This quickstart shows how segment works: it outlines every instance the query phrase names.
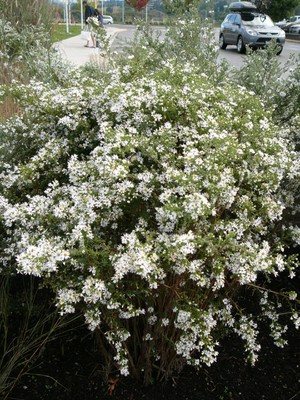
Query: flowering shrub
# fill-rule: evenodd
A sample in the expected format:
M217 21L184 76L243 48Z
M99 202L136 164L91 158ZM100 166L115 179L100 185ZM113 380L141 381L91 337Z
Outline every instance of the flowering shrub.
M278 58L277 53L277 44L268 46L266 49L260 49L257 51L249 50L249 56L244 59L242 67L234 71L233 76L234 81L252 91L263 100L268 109L272 110L273 120L277 123L283 123L288 127L290 134L294 134L295 140L299 142L299 129L300 85L299 74L300 76L300 59L294 55L290 57L286 63L282 64Z
M93 30L94 33L99 46L99 55L107 57L109 57L110 53L110 38L106 30L102 27L100 22L97 17L89 17L88 20L89 24L92 26Z
M193 64L193 70L198 70L199 74L203 73L207 74L214 83L222 81L226 78L229 67L222 62L218 60L218 49L215 39L215 31L208 23L199 16L198 11L193 9L189 12L182 13L179 18L176 18L166 21L164 30L154 28L140 21L134 39L126 47L123 44L120 58L117 64L123 64L123 75L127 75L127 80L132 80L164 67L170 62L178 65Z
M124 375L131 374L148 382L154 377L166 378L186 363L197 366L204 364L210 365L217 359L220 336L232 332L244 339L247 357L254 364L260 347L258 339L260 319L271 319L270 329L276 344L284 346L284 331L277 308L284 302L291 307L291 320L299 327L296 293L277 293L283 300L278 300L269 282L281 273L288 273L291 279L295 274L296 259L286 255L285 248L293 243L300 244L300 229L282 223L284 214L294 207L299 189L299 156L285 131L272 123L271 117L254 94L241 87L226 85L215 87L210 79L193 64L169 61L157 70L130 80L126 68L111 71L111 84L88 86L79 72L71 87L52 88L45 84L17 85L10 90L26 111L23 116L0 126L2 139L0 207L2 228L5 233L2 243L2 269L15 267L19 273L41 277L55 292L57 306L62 314L72 313L77 309L81 309L90 328L98 332L102 349ZM255 314L249 311L242 300L250 294L262 311ZM16 151L19 141L23 147Z
M21 32L10 22L0 17L0 50L1 84L5 83L7 84L12 80L18 80L22 82L28 82L31 77L35 76L38 80L45 81L52 81L58 82L63 74L66 77L66 73L69 68L62 60L55 48L51 47L51 43L50 36L43 26L38 26L28 25L23 27Z

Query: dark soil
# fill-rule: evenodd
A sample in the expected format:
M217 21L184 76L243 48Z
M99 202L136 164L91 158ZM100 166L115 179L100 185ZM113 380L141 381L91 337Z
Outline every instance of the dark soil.
M201 371L197 372L187 366L179 377L175 377L166 383L158 383L145 387L127 378L122 378L117 381L115 386L107 383L103 377L105 375L101 363L101 355L96 352L92 336L83 327L69 332L69 337L49 345L43 356L43 362L27 375L9 399L28 400L164 400L233 400L237 399L250 400L300 400L300 360L299 333L291 328L287 336L289 345L282 349L275 347L268 335L261 337L262 350L259 361L255 367L247 366L243 359L243 344L235 337L226 338L220 349L219 362L210 367L204 367ZM112 395L108 394L108 388L112 389Z
M157 383L147 386L138 383L129 378L111 376L107 377L101 355L97 348L93 334L77 319L63 331L58 333L55 340L49 342L37 361L5 400L238 400L300 400L300 359L299 332L292 325L283 337L289 342L284 348L279 348L274 345L267 325L261 326L259 341L262 347L256 367L252 367L244 362L245 356L243 344L237 336L230 336L220 342L218 362L209 367L204 367L197 372L190 367L185 367L179 376L174 376L166 383ZM292 281L283 276L272 286L279 290L292 290L299 291L300 283L300 275ZM246 291L243 297L249 313L255 311L253 299ZM15 299L22 300L22 285L17 281L17 286L12 285L12 292L16 294ZM21 320L20 307L15 307L20 312L15 314L13 330L16 336L18 330L18 320ZM38 304L45 304L47 293L39 290ZM282 323L289 324L289 316L282 312ZM115 385L109 384L109 379L114 381ZM42 307L45 313L46 308Z

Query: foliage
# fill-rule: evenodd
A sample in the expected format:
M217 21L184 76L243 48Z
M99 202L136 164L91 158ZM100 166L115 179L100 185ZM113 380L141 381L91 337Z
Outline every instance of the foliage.
M49 36L45 34L43 27L36 27L32 25L27 26L23 29L21 34L8 20L2 19L0 21L0 43L1 53L6 55L11 62L24 48L24 52L27 52L31 50L31 48L35 47L39 44L42 46L49 48L50 46Z
M16 80L22 82L28 82L33 75L39 80L57 82L60 78L69 68L63 64L61 59L52 44L49 33L46 29L45 25L35 20L31 8L36 2L26 2L28 8L24 7L22 21L19 21L18 12L11 14L14 1L8 3L6 2L1 2L0 9L5 8L0 18L0 84L4 84L9 85L11 81ZM0 106L0 120L19 113L20 109L9 96ZM28 23L26 19L26 12L29 13L34 25ZM35 6L35 12L39 8ZM38 3L42 5L43 1Z
M59 79L33 80L27 85L16 83L1 89L1 96L9 95L18 102L24 113L1 124L0 170L1 260L2 275L12 271L39 278L54 291L60 314L71 314L78 310L82 312L90 329L96 331L108 369L114 365L124 376L129 373L147 383L154 379L166 379L187 363L195 366L210 365L217 359L219 342L223 335L234 334L244 340L246 356L254 365L260 348L258 339L260 323L269 321L270 333L276 345L284 346L286 328L281 317L283 308L298 329L300 324L297 293L282 291L273 286L274 278L282 276L294 278L298 264L292 245L300 245L300 228L295 224L293 213L299 211L300 157L283 115L273 108L266 93L272 75L257 74L252 85L256 65L267 63L273 74L279 74L278 67L269 52L252 54L242 72L240 85L224 77L225 66L219 64L211 30L189 12L168 27L165 37L156 37L149 27L141 25L135 41L123 56L110 59L110 70L90 68L67 71ZM298 94L295 82L299 72L295 71L289 81L290 93ZM276 89L273 99L277 99L281 91Z
M277 345L281 346L285 343L277 307L281 305L272 292L266 297L267 290L272 288L267 280L286 271L293 277L296 264L293 256L289 257L283 252L293 238L299 243L299 228L282 225L283 213L295 204L299 186L299 157L284 130L272 124L271 117L254 94L241 87L224 84L219 87L193 64L187 62L183 65L171 60L159 69L129 80L126 67L111 71L111 84L105 87L100 78L98 85L90 86L83 75L66 88L51 88L47 85L16 86L10 93L18 97L26 114L1 126L1 135L6 138L3 145L11 154L2 155L1 188L2 223L7 236L3 259L4 269L15 263L20 273L41 277L56 292L57 304L62 314L72 313L78 308L82 310L90 329L97 330L102 339L103 353L113 360L123 374L131 373L149 383L153 377L166 378L187 363L197 366L203 363L209 365L217 359L219 335L232 331L243 339L248 358L254 363L260 347L257 338L259 330L258 317L251 314L241 301L241 292L251 295L261 307L261 318L271 318L271 332ZM295 293L282 293L282 299L288 303L295 298ZM14 145L21 140L24 149L14 153ZM291 317L298 326L299 318L296 311L291 311Z
M1 70L0 79L0 83L9 85L11 81L16 80L20 82L29 82L30 78L34 76L39 80L46 82L51 82L57 84L60 80L61 84L65 79L68 79L67 75L70 68L64 63L56 50L52 45L49 33L45 31L44 26L38 26L28 25L24 26L21 32L10 22L4 19L0 18L0 66ZM14 114L20 111L20 108L15 106L12 100L8 97L5 102L0 108L0 118Z
M51 33L59 31L59 27L53 26L52 13L52 6L48 0L34 0L29 2L26 0L2 0L0 4L0 67L1 71L0 80L0 84L9 83L13 78L26 83L33 76L40 80L57 81L56 75L60 75L58 70L67 68L66 65L63 66L60 58L52 46ZM71 31L77 27L70 26Z
M171 13L172 13L178 16L188 11L194 7L197 7L201 2L198 0L164 0L161 2L163 2L166 12Z
M277 56L277 46L275 43L264 49L253 51L249 50L248 55L244 60L242 67L233 73L233 80L238 84L242 85L254 93L262 99L265 105L272 113L272 118L274 122L285 126L289 133L296 143L300 144L299 126L300 96L300 56L292 56L283 66Z
M299 1L297 0L255 0L255 3L260 12L265 12L269 15L276 21L278 20L282 20L283 18L288 17L294 12L295 8L299 5Z
M178 18L170 18L166 25L166 30L162 31L151 27L140 20L135 38L127 47L123 45L121 58L118 62L123 65L129 80L142 76L152 71L160 69L170 61L181 66L187 63L193 64L193 68L197 68L200 73L205 73L210 75L211 79L217 81L223 80L223 76L226 75L227 67L221 63L217 63L218 51L214 37L214 30L206 21L201 18L196 10L194 8L189 12L185 12Z
M105 29L102 27L100 22L97 17L89 17L88 20L89 24L92 26L95 37L98 42L99 46L98 51L99 49L99 56L102 56L108 58L110 55L110 38Z
M252 91L262 99L270 110L275 107L279 97L282 97L282 92L291 78L292 75L284 77L291 69L295 65L296 61L294 57L289 60L285 65L282 65L276 54L277 50L277 44L275 43L264 49L259 49L256 51L248 48L247 51L248 56L244 59L242 67L240 69L236 69L233 75L234 80L239 84L245 86L248 90ZM288 112L285 107L278 107L277 110L279 114ZM297 103L295 103L290 106L295 107Z

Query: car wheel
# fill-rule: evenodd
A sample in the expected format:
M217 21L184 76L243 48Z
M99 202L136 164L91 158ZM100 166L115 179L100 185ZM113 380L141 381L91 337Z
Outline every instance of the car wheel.
M237 42L237 49L238 53L245 53L246 50L245 45L243 41L243 40L242 36L239 36Z
M224 40L224 36L222 35L220 35L219 40L219 45L220 49L224 49L222 50L226 49L227 45Z
M279 55L282 53L283 49L283 47L282 46L278 46L278 50L276 54Z

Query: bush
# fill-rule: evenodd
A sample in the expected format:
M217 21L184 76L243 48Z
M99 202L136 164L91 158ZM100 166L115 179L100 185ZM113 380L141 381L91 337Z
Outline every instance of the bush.
M270 319L271 333L277 346L285 345L279 310L284 301L293 322L299 327L299 317L295 308L295 293L279 293L271 287L272 278L287 273L292 278L298 265L293 255L288 256L284 249L294 243L300 243L299 229L288 225L283 219L295 205L299 186L299 156L285 130L273 124L271 112L265 111L258 97L243 88L230 85L217 86L192 63L178 63L174 60L144 76L135 75L131 80L126 67L111 71L111 83L107 86L100 78L96 85L90 86L89 78L78 73L70 87L52 87L42 84L26 86L16 85L9 93L18 98L25 112L21 117L0 126L5 152L1 152L1 192L0 203L4 236L2 248L3 271L15 265L18 272L39 277L54 290L61 314L73 313L77 309L81 309L90 328L97 331L107 365L115 364L122 374L131 374L147 383L154 379L166 379L186 363L198 366L204 363L209 365L217 359L219 339L232 331L244 340L247 357L254 364L260 345L257 340L260 320ZM261 310L253 312L243 299L250 296Z
M21 32L8 21L0 18L0 64L2 72L0 82L2 84L9 84L12 80L16 80L20 82L28 82L33 77L41 81L54 82L58 82L63 70L64 72L64 77L69 69L65 63L63 63L58 53L51 45L50 34L46 32L43 26L37 26L29 25L24 27Z
M262 99L267 108L272 110L274 121L292 127L299 114L300 100L300 87L299 83L300 65L300 58L292 55L283 66L277 55L278 48L276 42L265 49L260 49L256 51L248 50L248 56L244 60L242 67L234 72L233 77L234 81L252 91Z
M218 48L215 42L215 33L213 28L204 20L199 16L197 11L193 10L189 12L182 13L179 18L171 18L165 22L165 30L156 29L140 21L133 41L128 44L127 46L123 44L119 64L123 65L128 80L132 80L164 67L170 62L179 65L192 64L194 70L198 70L199 74L206 73L214 84L223 80L226 75L228 68L223 62L217 62L218 54Z
M63 85L65 80L69 81L71 72L70 68L65 61L64 63L59 54L51 44L50 36L43 26L34 26L32 25L24 26L21 32L7 20L0 18L0 84L4 84L8 85L13 81L17 81L20 83L28 83L33 76L38 81L48 82L54 85L60 84ZM19 106L15 104L12 98L8 96L0 107L0 120L22 112Z

